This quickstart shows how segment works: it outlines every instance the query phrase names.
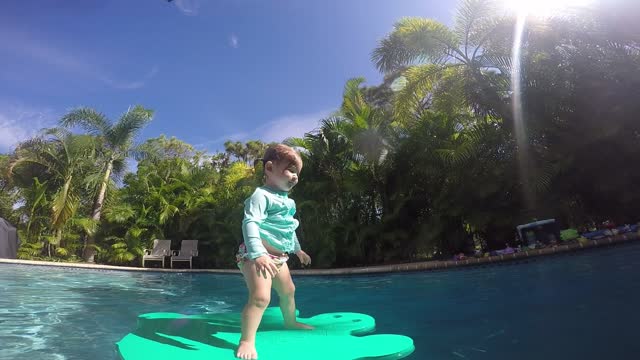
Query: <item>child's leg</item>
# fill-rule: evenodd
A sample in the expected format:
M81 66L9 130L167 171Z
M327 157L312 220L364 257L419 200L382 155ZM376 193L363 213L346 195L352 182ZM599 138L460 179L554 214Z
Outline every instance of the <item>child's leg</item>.
M257 353L255 347L255 336L264 312L270 301L272 280L270 277L264 278L257 273L254 261L247 261L242 264L242 271L249 293L248 301L243 310L241 322L241 337L236 356L242 359L257 359Z
M285 262L276 276L273 280L273 286L278 294L280 301L280 306L283 316L285 324L285 327L289 328L310 329L314 329L311 326L301 323L296 320L295 312L296 308L295 301L295 286L292 280L287 264Z

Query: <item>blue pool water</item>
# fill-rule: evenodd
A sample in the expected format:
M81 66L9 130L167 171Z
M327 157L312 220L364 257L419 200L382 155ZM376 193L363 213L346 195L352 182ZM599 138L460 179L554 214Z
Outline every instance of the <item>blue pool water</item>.
M447 271L352 277L296 277L298 306L303 316L335 311L363 312L377 318L377 333L396 333L410 336L415 340L416 350L409 359L640 359L640 331L640 243L608 248L542 259L536 261ZM116 359L115 342L134 329L138 313L165 311L188 313L240 311L247 295L240 275L184 274L157 274L25 266L0 264L0 359Z

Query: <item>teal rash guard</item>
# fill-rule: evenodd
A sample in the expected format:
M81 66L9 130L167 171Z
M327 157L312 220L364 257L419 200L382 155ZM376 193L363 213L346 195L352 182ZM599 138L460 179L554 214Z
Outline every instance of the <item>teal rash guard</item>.
M296 211L295 201L289 198L287 192L277 191L263 186L257 188L251 196L244 201L244 217L242 226L244 242L249 256L252 260L269 253L261 241L263 240L276 249L285 253L296 253L301 250L295 231L299 224L298 220L294 218Z

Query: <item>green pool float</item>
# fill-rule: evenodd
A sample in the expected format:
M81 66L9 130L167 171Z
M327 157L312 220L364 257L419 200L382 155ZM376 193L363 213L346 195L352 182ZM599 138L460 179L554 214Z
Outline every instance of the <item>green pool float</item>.
M318 360L356 360L373 359L377 360L400 359L410 355L414 350L413 340L406 336L389 334L363 335L375 331L375 318L365 314L345 312L321 314L308 318L299 318L299 321L315 326L315 330L288 330L283 328L283 319L279 308L271 307L266 310L256 337L256 347L260 360L287 360L291 359ZM151 313L138 316L138 328L116 344L120 355L124 360L161 359L210 360L233 360L240 336L240 314L232 313L193 315L185 315L174 313Z

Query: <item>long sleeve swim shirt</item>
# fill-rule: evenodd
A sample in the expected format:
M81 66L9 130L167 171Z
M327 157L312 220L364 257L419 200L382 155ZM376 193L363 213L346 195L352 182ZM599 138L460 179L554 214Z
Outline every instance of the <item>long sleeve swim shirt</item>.
M261 241L264 240L270 245L284 253L298 252L301 248L295 232L299 224L298 220L294 218L296 211L295 201L289 198L287 192L277 191L263 186L257 188L251 196L244 201L244 217L242 226L244 242L249 256L252 260L269 253Z

